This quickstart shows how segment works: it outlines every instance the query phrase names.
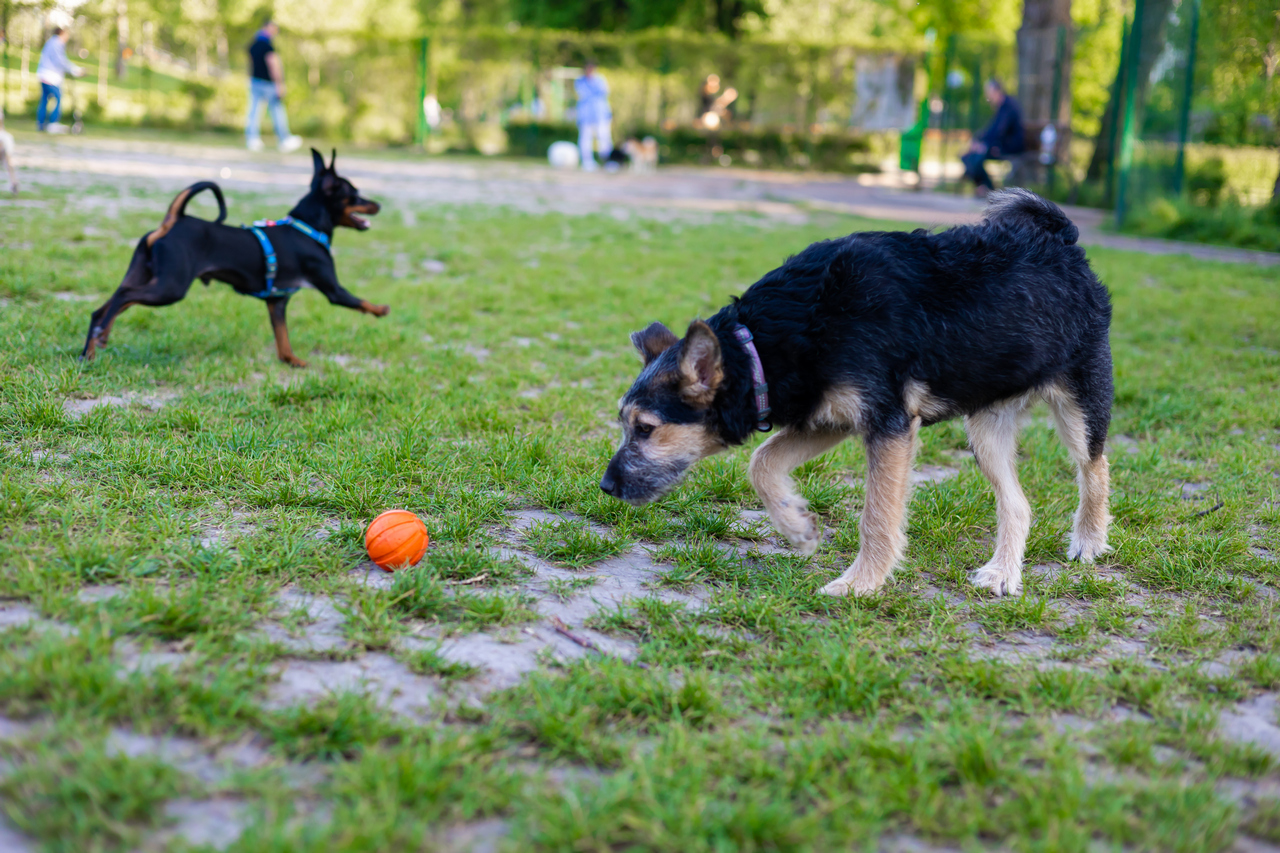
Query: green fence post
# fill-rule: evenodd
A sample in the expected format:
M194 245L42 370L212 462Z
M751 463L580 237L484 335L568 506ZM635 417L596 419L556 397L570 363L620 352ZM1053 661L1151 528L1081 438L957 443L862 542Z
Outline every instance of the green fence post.
M1185 148L1188 136L1190 108L1192 100L1201 0L1192 0L1187 66L1184 83L1183 102L1181 106L1179 120L1178 143L1174 173L1174 195L1180 195L1183 189L1185 174Z
M978 120L982 100L984 84L981 71L981 56L974 60L972 71L972 77L969 110L969 129L972 136L976 136L979 129Z
M940 146L940 171L939 186L946 186L945 172L947 160L948 142L948 133L951 123L951 106L952 100L947 78L951 68L955 62L958 49L958 37L954 33L948 36L947 45L944 56L941 80L941 96L943 104L943 109L940 120L941 129Z
M1067 29L1065 25L1059 25L1057 29L1057 37L1053 80L1051 94L1050 123L1054 125L1057 132L1057 140L1063 140L1063 129L1057 127L1060 113L1063 70L1065 59L1066 33ZM1047 166L1047 175L1048 193L1051 198L1054 190L1056 168L1057 152L1049 152L1051 158ZM1057 146L1060 150L1063 146L1056 142Z
M1115 79L1110 94L1110 103L1115 106L1117 114L1112 118L1108 143L1108 153L1105 178L1105 201L1109 204L1113 202L1116 181L1115 162L1116 142L1120 123L1119 108L1121 95L1127 67L1129 44L1131 30L1128 21L1123 23L1120 56Z
M0 95L0 109L7 109L9 88L9 48L10 40L8 24L10 0L3 0L3 14L0 18L0 28L5 34L3 49L3 89Z
M418 146L425 146L426 138L430 132L426 114L425 100L427 95L428 79L428 65L429 37L423 36L420 41L419 72L420 82L417 109L418 116L416 142Z
M1136 113L1135 97L1138 85L1138 71L1142 46L1142 31L1145 0L1135 0L1135 6L1127 61L1128 65L1125 82L1124 115L1120 143L1120 161L1117 191L1116 216L1117 227L1122 226L1127 210L1128 180L1133 154L1135 128L1133 127Z

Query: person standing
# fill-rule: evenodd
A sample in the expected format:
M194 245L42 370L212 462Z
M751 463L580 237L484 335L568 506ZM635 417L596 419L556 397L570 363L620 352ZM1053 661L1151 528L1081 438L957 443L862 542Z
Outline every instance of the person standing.
M983 164L987 159L1006 159L1010 156L1025 152L1024 131L1021 110L1017 101L1006 93L1002 84L998 80L992 79L985 84L985 97L997 110L990 124L972 143L968 152L961 157L966 176L974 182L976 195L983 198L993 187L993 183Z
M598 168L593 151L593 142L597 142L601 159L607 159L612 151L611 128L612 114L608 98L609 92L607 82L596 72L597 63L590 61L585 64L583 74L574 84L577 101L576 113L579 132L579 147L583 170L593 171Z
M66 54L66 44L70 37L69 30L61 27L55 27L50 37L43 46L37 69L37 77L42 87L37 112L37 130L53 133L65 132L66 128L59 123L61 100L61 87L66 75L70 74L74 77L82 76L84 71L70 62ZM54 102L52 110L48 110L48 103L50 99Z
M273 39L278 33L278 26L269 18L257 33L248 50L250 61L250 103L246 131L246 142L249 149L255 151L262 150L263 144L260 135L261 106L265 104L270 112L280 151L286 153L296 150L300 147L303 139L290 133L283 100L285 89L282 63L274 48Z

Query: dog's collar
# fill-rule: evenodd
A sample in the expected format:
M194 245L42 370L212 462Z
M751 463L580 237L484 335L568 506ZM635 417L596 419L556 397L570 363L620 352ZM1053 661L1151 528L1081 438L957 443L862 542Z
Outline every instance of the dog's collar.
M760 358L751 333L745 326L738 324L734 327L734 335L750 358L753 387L753 398L757 414L757 420L756 429L762 432L771 431L771 423L767 420L771 412L768 394L768 387Z
M330 240L329 236L307 224L290 216L287 216L280 220L258 220L253 225L257 227L290 226L311 238L326 248L330 249Z

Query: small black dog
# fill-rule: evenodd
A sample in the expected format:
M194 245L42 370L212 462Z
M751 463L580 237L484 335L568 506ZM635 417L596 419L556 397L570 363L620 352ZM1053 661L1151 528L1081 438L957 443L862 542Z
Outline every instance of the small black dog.
M1078 467L1080 499L1068 550L1071 559L1092 560L1107 550L1109 466L1103 453L1113 397L1109 296L1075 243L1079 232L1059 208L1023 189L993 193L984 223L940 232L862 233L813 245L768 274L708 321L693 321L682 341L659 322L631 336L646 365L620 404L624 439L600 483L606 493L638 505L671 490L694 461L745 441L753 430L782 426L752 457L749 475L776 528L804 553L816 551L821 531L789 477L792 470L857 433L866 439L868 466L860 551L852 567L822 590L833 595L873 593L881 587L903 553L910 473L919 427L962 415L979 465L996 490L998 526L994 557L972 580L998 595L1018 593L1031 514L1015 472L1020 415L1038 398L1047 400L1064 444Z
M267 306L280 360L300 368L307 364L292 353L286 323L286 308L290 297L306 283L321 291L332 303L382 317L390 310L357 298L340 285L328 246L337 225L365 231L369 226L361 216L377 214L381 206L360 196L355 186L335 172L336 151L327 167L318 151L312 149L314 169L310 192L299 201L286 220L249 229L223 225L227 212L221 189L213 182L200 182L182 191L173 201L160 227L140 239L121 285L107 303L94 312L81 359L92 360L97 347L106 345L115 319L130 305L165 306L182 300L196 277L207 286L213 279L230 284L237 292L263 299ZM214 192L220 212L215 222L184 215L190 198L205 189Z

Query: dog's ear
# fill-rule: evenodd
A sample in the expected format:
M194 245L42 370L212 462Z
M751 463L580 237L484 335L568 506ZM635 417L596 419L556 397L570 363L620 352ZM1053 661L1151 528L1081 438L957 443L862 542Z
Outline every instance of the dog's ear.
M660 322L655 322L643 330L632 333L630 337L631 341L640 354L646 366L678 341L677 337L670 329Z
M314 192L322 191L324 188L322 184L328 172L325 165L322 154L312 147L311 152L313 156L313 175L311 183L311 190Z
M724 378L721 349L715 334L707 324L699 319L691 323L681 346L679 357L680 383L680 393L685 402L696 408L706 408L710 406Z
M331 155L331 160L328 169L332 172L336 172L335 166L336 162L336 148L333 148Z

